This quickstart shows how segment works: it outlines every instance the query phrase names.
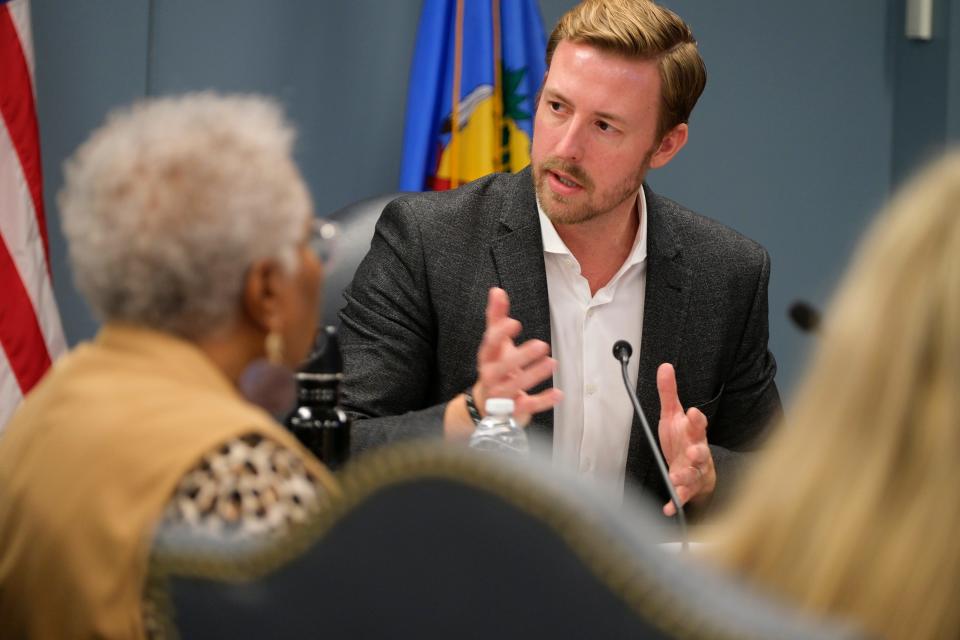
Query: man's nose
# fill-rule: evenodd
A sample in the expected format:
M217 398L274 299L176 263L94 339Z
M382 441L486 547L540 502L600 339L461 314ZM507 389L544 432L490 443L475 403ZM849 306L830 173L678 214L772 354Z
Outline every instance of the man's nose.
M583 160L584 146L584 125L578 118L571 118L564 129L555 149L555 155L566 160L577 162Z

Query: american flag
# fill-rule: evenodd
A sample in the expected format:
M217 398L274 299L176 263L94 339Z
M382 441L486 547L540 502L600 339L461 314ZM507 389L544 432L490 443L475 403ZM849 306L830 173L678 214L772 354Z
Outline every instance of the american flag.
M51 364L66 348L51 281L48 237L44 213L41 162L35 101L34 64L28 0L0 0L0 149L0 348L0 432L6 424L25 394L37 384Z

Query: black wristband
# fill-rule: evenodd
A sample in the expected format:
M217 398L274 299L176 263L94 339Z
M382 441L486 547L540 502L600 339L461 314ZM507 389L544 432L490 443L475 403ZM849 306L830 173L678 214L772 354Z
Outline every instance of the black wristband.
M477 407L473 397L471 388L467 388L464 392L465 399L468 412L475 425L479 424L482 419L480 412Z

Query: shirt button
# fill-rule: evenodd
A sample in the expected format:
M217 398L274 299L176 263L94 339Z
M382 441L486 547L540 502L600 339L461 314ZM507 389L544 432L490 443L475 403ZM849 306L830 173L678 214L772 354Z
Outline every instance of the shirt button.
M587 395L592 395L596 393L597 389L595 385L591 383L592 384L587 384L585 387L585 391Z
M584 458L581 462L580 467L581 472L588 472L592 470L593 464L592 460L588 458Z

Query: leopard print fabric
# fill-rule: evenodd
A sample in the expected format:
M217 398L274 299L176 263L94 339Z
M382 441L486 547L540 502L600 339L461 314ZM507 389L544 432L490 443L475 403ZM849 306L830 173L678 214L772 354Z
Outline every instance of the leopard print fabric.
M299 455L277 443L258 434L249 434L230 441L204 456L200 462L182 478L168 503L159 527L187 525L208 534L229 538L256 536L280 533L305 521L313 510L318 508L320 496L324 489L307 469ZM143 620L146 637L153 640L164 637L156 605L146 594L142 601Z
M209 534L232 537L275 533L306 520L310 511L317 506L319 494L322 489L313 476L308 472L299 455L262 436L250 434L229 442L204 457L198 465L184 476L168 504L162 524L187 524Z

